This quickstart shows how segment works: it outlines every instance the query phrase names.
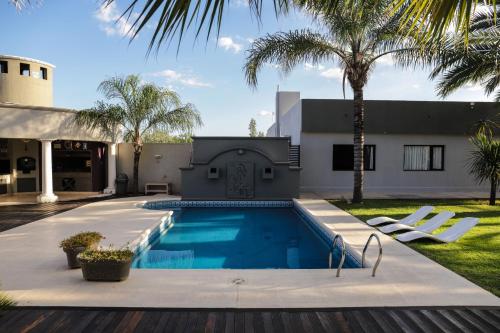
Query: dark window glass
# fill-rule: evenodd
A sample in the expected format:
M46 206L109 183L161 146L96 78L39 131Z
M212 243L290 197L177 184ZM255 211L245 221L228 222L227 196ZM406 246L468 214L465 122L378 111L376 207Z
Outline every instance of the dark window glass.
M438 145L404 145L404 171L440 171L444 170L444 146Z
M41 75L43 80L47 80L47 68L41 67L40 68Z
M354 168L354 152L353 145L333 145L333 156L332 169L336 171L352 171ZM364 145L364 170L371 171L375 170L376 149L374 145Z
M8 62L6 61L0 61L0 73L8 73Z
M30 76L30 64L20 63L20 75L25 76Z

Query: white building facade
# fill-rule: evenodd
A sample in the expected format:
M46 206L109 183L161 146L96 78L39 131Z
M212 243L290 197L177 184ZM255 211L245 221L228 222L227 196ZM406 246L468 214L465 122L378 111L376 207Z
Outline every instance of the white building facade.
M478 121L492 118L500 112L499 103L441 102L411 101L365 101L365 112L364 191L367 196L384 198L389 197L433 197L447 197L462 196L468 192L472 197L482 193L487 196L490 184L477 184L468 171L468 161L472 148L469 139ZM300 146L301 192L314 192L326 197L351 197L353 182L353 148L352 100L320 100L300 99L299 92L278 92L277 97L277 121L268 131L267 136L290 136L293 145Z

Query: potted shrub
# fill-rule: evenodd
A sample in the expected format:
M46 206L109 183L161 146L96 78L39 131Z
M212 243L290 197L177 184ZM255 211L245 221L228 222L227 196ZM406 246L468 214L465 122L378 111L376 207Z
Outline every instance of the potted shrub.
M100 233L96 232L82 232L72 236L61 241L60 246L66 254L67 258L68 266L71 268L79 268L80 264L77 259L77 255L87 249L96 249L100 241L100 240L104 238Z
M130 268L134 253L129 248L119 249L114 249L111 247L108 249L88 249L78 255L79 260L82 268L82 273L85 280L90 281L122 281L128 279Z

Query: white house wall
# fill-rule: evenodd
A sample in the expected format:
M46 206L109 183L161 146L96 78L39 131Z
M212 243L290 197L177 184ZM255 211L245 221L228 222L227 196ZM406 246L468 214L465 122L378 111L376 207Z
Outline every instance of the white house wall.
M488 191L488 184L477 185L472 177L467 171L466 163L472 148L466 136L414 135L395 135L372 134L366 135L365 144L376 145L376 171L365 171L365 192L394 194L401 193L463 192L474 191ZM332 144L352 144L352 134L337 134L301 133L301 191L322 192L336 194L352 192L353 176L353 171L332 171ZM403 145L444 145L444 171L403 171Z
M300 145L301 125L302 121L301 119L302 111L302 107L301 109L302 104L300 100L292 106L281 118L281 136L291 136L291 145Z
M96 132L92 132L76 126L73 121L75 115L75 111L63 109L39 107L7 106L4 104L0 106L0 138L19 139L79 140L92 141L111 141L105 137Z

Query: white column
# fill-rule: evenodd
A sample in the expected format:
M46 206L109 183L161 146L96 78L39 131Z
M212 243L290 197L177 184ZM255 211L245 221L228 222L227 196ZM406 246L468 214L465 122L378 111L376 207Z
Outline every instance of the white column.
M52 166L52 151L51 146L52 140L40 140L42 144L42 161L41 165L42 169L42 193L37 197L37 201L41 203L55 202L59 199L53 192Z
M108 143L107 155L108 157L108 186L105 190L104 188L104 193L109 194L114 194L116 191L115 185L116 173L116 143Z

